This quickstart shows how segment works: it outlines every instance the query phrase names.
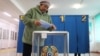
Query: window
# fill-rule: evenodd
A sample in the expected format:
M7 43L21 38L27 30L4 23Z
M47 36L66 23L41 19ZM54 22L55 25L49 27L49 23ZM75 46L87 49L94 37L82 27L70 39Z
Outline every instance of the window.
M2 39L2 28L0 28L0 39Z

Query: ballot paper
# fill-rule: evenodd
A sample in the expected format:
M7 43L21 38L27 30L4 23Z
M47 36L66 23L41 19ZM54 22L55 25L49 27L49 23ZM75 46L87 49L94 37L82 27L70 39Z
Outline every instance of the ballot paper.
M41 27L47 29L51 27L51 24L43 20L40 20Z

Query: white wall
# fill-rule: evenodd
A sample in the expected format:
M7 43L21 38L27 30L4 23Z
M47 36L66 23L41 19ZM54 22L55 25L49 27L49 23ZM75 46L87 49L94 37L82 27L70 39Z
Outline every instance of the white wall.
M0 19L0 27L2 32L1 33L0 45L0 49L9 48L16 47L16 43L18 43L16 41L18 40L15 40L15 31L17 34L18 30L18 26L15 25L9 22L2 19Z
M96 52L94 51L99 52L100 52L100 23L96 22L98 21L100 21L100 20L98 20L96 21L96 18L91 18L91 20L90 20L92 24L92 26L90 32L90 51Z

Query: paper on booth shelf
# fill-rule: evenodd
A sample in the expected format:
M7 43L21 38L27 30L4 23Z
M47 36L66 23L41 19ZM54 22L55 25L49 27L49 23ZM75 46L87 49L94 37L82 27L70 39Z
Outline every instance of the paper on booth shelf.
M51 24L43 20L40 20L41 27L47 29L51 27Z

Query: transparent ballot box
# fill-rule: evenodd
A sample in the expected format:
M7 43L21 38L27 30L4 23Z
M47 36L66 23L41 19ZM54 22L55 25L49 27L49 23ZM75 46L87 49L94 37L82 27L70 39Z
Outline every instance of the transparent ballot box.
M34 31L32 35L32 56L69 56L69 33L66 31Z

